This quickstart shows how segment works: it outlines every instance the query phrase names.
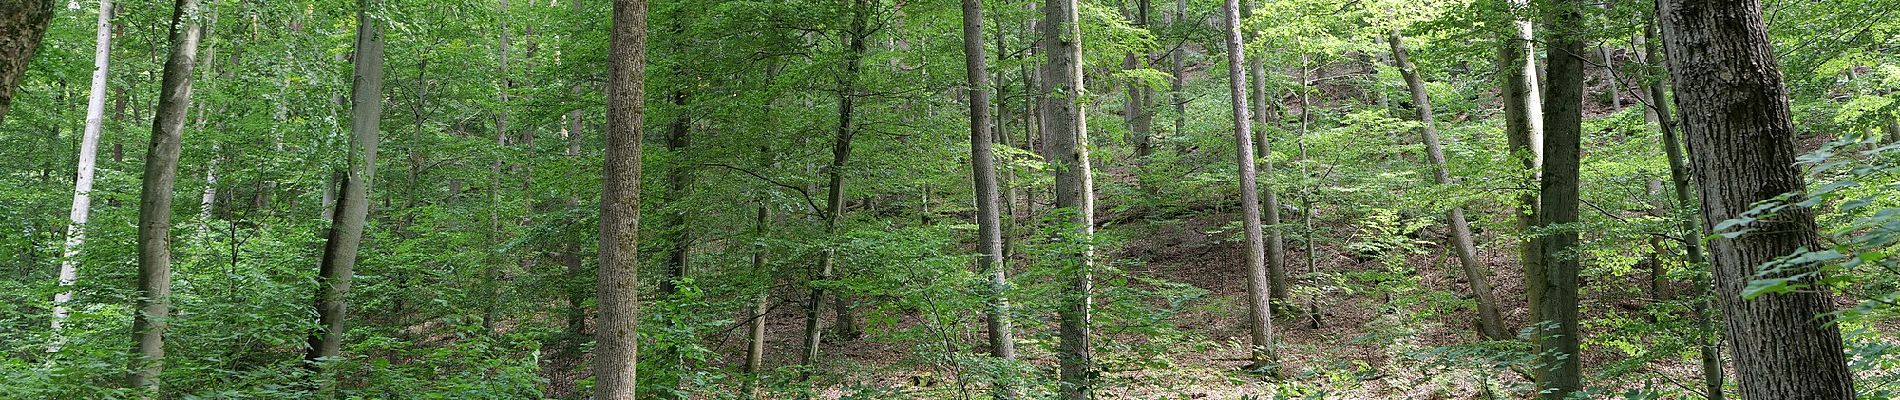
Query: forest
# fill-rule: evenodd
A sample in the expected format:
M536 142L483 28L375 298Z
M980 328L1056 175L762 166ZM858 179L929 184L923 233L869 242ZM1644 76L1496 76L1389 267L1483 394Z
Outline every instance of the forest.
M0 399L1209 399L1652 399L1843 400L1900 398L1900 0L0 0Z

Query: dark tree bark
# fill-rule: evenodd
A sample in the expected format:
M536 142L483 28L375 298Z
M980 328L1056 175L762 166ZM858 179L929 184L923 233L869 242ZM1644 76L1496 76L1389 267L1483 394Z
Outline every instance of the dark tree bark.
M1758 1L1671 0L1659 6L1662 34L1696 180L1700 183L1702 227L1713 232L1715 225L1742 215L1757 203L1785 194L1802 195L1806 184L1795 162L1794 130L1787 95ZM1801 206L1746 225L1749 232L1730 238L1716 235L1709 243L1717 295L1726 319L1726 332L1733 351L1741 397L1749 399L1854 399L1853 376L1846 363L1841 335L1833 320L1832 296L1824 284L1794 292L1743 299L1742 292L1759 267L1800 250L1821 248L1812 211ZM1777 274L1811 273L1816 265L1797 265Z
M1512 336L1504 326L1498 310L1496 298L1492 291L1488 275L1477 256L1472 232L1461 205L1455 205L1446 213L1453 247L1477 304L1480 334L1487 339L1502 340ZM1420 124L1419 132L1434 174L1434 183L1443 186L1453 184L1435 122L1435 115L1422 78L1410 61L1400 33L1396 29L1388 33L1388 41L1392 51L1394 63L1406 82L1414 104L1415 116Z
M1539 361L1535 376L1540 398L1552 400L1564 399L1581 389L1580 328L1578 291L1580 264L1576 254L1579 233L1568 225L1578 221L1580 150L1584 73L1584 29L1581 16L1582 0L1560 0L1553 3L1546 17L1546 42L1550 44L1543 111L1545 134L1544 151L1545 163L1540 183L1540 206L1538 212L1538 227L1545 230L1558 225L1558 230L1538 238L1544 274L1536 284L1540 292L1534 330Z
M640 160L645 88L644 84L647 2L643 0L614 0L613 7L608 75L606 152L601 202L599 266L596 291L598 300L594 351L592 365L595 380L594 398L604 400L635 400L638 341L636 330L638 319L638 231L640 208Z
M137 346L133 356L129 385L141 391L140 397L158 398L158 376L163 369L164 337L169 324L171 281L171 237L172 201L182 139L182 130L190 102L192 78L201 34L196 16L199 9L198 0L176 0L168 42L171 48L163 70L161 87L143 174L137 243L139 270L137 301L132 330Z
M55 5L53 0L0 0L0 122L4 122L4 118L14 98L14 93L50 24Z
M368 210L368 193L374 181L381 111L384 37L377 18L370 12L377 7L377 0L359 0L351 104L351 126L353 135L348 151L351 159L341 184L342 190L320 263L316 305L319 317L319 330L310 337L306 360L316 360L339 355L341 340L346 332L346 300Z
M857 93L857 79L862 66L862 57L867 52L865 41L868 35L868 20L871 4L869 0L853 0L852 19L846 35L846 54L844 62L844 73L839 78L839 114L832 149L832 159L826 170L828 181L826 207L823 224L827 238L837 234L844 209L844 170L849 160L857 127L853 123ZM800 365L810 366L815 362L822 339L819 316L823 308L824 290L814 284L807 305L804 351ZM834 279L836 255L834 250L828 248L821 252L819 272L814 281L824 281ZM848 314L843 311L845 300L838 300L839 317L848 318ZM844 320L839 320L839 335L847 337ZM800 379L809 377L809 369Z
M1279 120L1273 109L1273 102L1267 97L1266 70L1264 62L1256 58L1248 60L1250 91L1248 99L1252 106L1255 155L1259 169L1258 175L1265 177L1266 182L1258 185L1263 202L1263 226L1265 230L1265 253L1271 300L1276 303L1288 302L1290 285L1285 268L1285 248L1283 231L1279 227L1281 219L1279 198L1273 184L1274 167L1271 156L1271 145L1267 127ZM1250 17L1253 1L1243 0L1241 7L1241 17L1243 21ZM1255 33L1251 30L1244 30L1244 40L1252 41Z
M1661 139L1669 167L1675 206L1684 213L1679 226L1679 237L1684 247L1683 252L1685 264L1691 268L1704 268L1706 261L1701 239L1704 235L1695 217L1687 212L1698 207L1696 200L1690 197L1694 189L1682 144L1670 105L1664 100L1668 98L1664 82L1644 80L1651 109L1650 113L1656 121L1661 132ZM1711 299L1697 302L1696 318L1703 331L1698 336L1698 349L1700 353L1706 400L1721 400L1725 399L1723 384L1725 376L1719 350L1719 330L1715 328ZM1645 40L1643 44L1646 58L1652 62L1661 62L1664 58L1655 42ZM1653 17L1646 26L1647 34L1643 37L1660 39L1656 32L1656 24ZM1697 284L1707 290L1713 289L1712 282L1702 281Z

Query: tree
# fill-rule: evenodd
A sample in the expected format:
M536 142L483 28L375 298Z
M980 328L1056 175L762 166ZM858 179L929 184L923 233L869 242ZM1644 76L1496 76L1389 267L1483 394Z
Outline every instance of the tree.
M867 50L865 42L869 34L868 21L872 0L854 0L851 9L851 21L845 36L844 72L838 77L838 116L832 150L832 158L825 171L828 182L823 228L827 238L837 234L844 210L844 169L851 158L852 142L859 128L853 124L857 92L858 75L862 66L862 58ZM805 333L805 352L800 364L808 366L815 362L822 339L819 316L822 309L824 289L814 284L807 306ZM816 282L834 279L837 256L835 249L828 247L821 251L820 265ZM847 329L850 317L846 310L846 302L841 299L837 301L839 334L847 338L853 329Z
M319 286L315 300L319 323L318 330L310 336L306 359L314 362L340 355L341 341L347 330L346 317L347 299L369 207L369 192L373 186L376 166L382 105L383 68L385 39L379 24L379 16L372 13L379 8L379 0L358 0L356 36L351 97L351 138L347 151L350 160L341 182L341 192L319 265Z
M1662 145L1668 165L1674 203L1677 208L1685 213L1696 208L1699 204L1689 196L1694 190L1677 125L1668 102L1664 82L1646 79L1644 83L1653 115L1660 131ZM1697 305L1697 317L1706 332L1697 336L1705 388L1704 397L1708 400L1721 400L1725 397L1723 391L1724 372L1719 352L1719 333L1713 327L1714 311L1709 304L1710 300L1700 300ZM1683 246L1684 262L1691 268L1702 268L1707 261L1701 244L1703 233L1694 217L1686 215L1680 219L1678 235ZM1660 62L1664 59L1655 41L1645 40L1642 45L1647 59L1651 62ZM1646 38L1662 39L1656 34L1656 21L1652 18L1645 24ZM1705 288L1712 288L1712 282L1697 282Z
M1281 204L1273 183L1274 167L1271 155L1272 149L1267 126L1278 122L1279 118L1274 110L1273 101L1268 99L1265 62L1256 57L1248 60L1250 74L1251 92L1248 98L1253 105L1251 114L1254 119L1255 151L1260 170L1259 175L1268 177L1268 182L1259 186L1263 203L1263 223L1266 228L1266 244L1265 251L1269 288L1269 296L1273 302L1287 302L1290 287L1285 268L1285 250L1284 234L1281 228ZM1247 1L1241 5L1241 18L1243 23L1249 19L1253 5L1253 1ZM1256 35L1252 29L1246 29L1244 40L1252 43Z
M1795 163L1795 129L1783 80L1758 1L1671 0L1659 5L1662 35L1696 181L1700 183L1702 226L1714 234L1709 243L1715 285L1732 349L1741 397L1751 399L1855 399L1852 373L1846 363L1841 333L1834 323L1833 298L1827 285L1811 284L1819 279L1816 264L1780 260L1784 256L1821 248L1812 210L1796 203L1770 217L1755 218L1749 213L1758 203L1786 195L1802 198L1806 189L1803 174ZM1803 289L1748 298L1742 292L1757 275L1766 278L1802 277ZM1738 228L1718 229L1733 220L1746 217Z
M143 391L142 397L156 397L164 355L164 336L169 325L171 286L171 262L170 235L173 193L181 149L182 129L190 103L192 74L201 37L197 16L199 11L199 0L175 0L169 33L170 53L166 60L154 122L144 167L139 213L138 246L139 281L132 333L137 342L128 385Z
M14 99L14 92L39 46L53 16L54 0L0 0L0 122L4 122L4 118Z
M82 136L67 234L58 279L59 285L63 288L72 286L77 278L79 250L85 243L85 226L89 221L91 196L96 166L98 144L103 124L111 44L111 0L102 0L96 26L96 48L84 130ZM52 322L52 327L56 334L60 331L68 313L66 305L74 295L69 288L55 295ZM50 349L57 350L60 344L56 343Z
M1540 204L1537 214L1537 228L1543 235L1538 238L1543 274L1535 284L1538 295L1535 336L1539 357L1535 386L1543 399L1564 399L1581 389L1580 329L1578 292L1580 263L1576 251L1580 235L1572 225L1578 221L1581 129L1584 70L1584 29L1581 15L1583 2L1579 0L1561 0L1550 3L1554 8L1546 11L1545 33L1550 46L1543 106L1545 137L1543 145L1545 162L1540 182Z
M1499 49L1499 71L1502 83L1501 97L1505 116L1504 121L1507 143L1513 158L1521 162L1531 185L1536 185L1543 160L1543 122L1541 112L1542 102L1538 85L1534 30L1533 22L1517 15L1526 11L1528 0L1504 0L1511 17L1511 32ZM1518 241L1518 257L1525 276L1527 302L1534 315L1538 308L1540 285L1535 284L1542 281L1541 255L1538 251L1538 242L1532 237ZM1515 224L1519 231L1528 232L1536 223L1539 200L1537 190L1520 190L1516 200Z
M598 306L592 367L595 378L594 398L606 400L633 400L635 396L638 338L636 330L638 319L638 230L640 207L640 161L645 89L644 84L647 2L643 0L614 0L609 48L606 150L600 216L600 247L597 289Z
M1260 207L1256 181L1253 137L1248 97L1247 65L1240 31L1239 0L1226 0L1223 9L1225 20L1224 31L1227 56L1230 94L1234 124L1234 133L1241 201L1242 223L1245 234L1247 257L1243 265L1248 278L1249 328L1252 340L1250 358L1254 364L1248 368L1271 368L1276 362L1271 324L1272 310L1264 241L1260 218Z
M1093 257L1092 239L1094 232L1094 199L1087 144L1087 132L1082 95L1084 90L1083 79L1082 37L1076 0L1047 0L1042 7L1045 15L1042 35L1044 54L1049 59L1044 78L1047 102L1044 112L1045 127L1044 134L1054 171L1055 206L1072 216L1064 222L1073 226L1068 239L1081 242L1076 252L1061 257L1065 270L1060 278L1069 285L1058 306L1060 343L1058 347L1060 385L1059 398L1066 400L1085 400L1093 397L1094 374L1090 338L1090 323Z
M979 230L977 269L989 274L987 324L991 356L1011 362L1015 357L1009 314L1007 267L1005 262L997 178L993 145L990 91L982 30L983 15L980 0L962 0L962 26L966 73L970 95L969 115L972 170ZM1012 399L1018 396L1015 389L1006 383L1007 376L997 376L994 398Z
M1503 325L1497 307L1497 301L1492 291L1487 274L1477 257L1477 253L1469 223L1465 218L1463 205L1453 205L1446 215L1454 250L1473 294L1476 299L1480 332L1484 338L1499 340L1507 339L1512 336ZM1415 116L1420 124L1419 131L1434 173L1433 178L1436 185L1447 186L1453 184L1437 129L1434 112L1422 78L1414 65L1410 61L1400 33L1397 29L1390 30L1387 37L1393 56L1393 63L1405 80L1413 100Z

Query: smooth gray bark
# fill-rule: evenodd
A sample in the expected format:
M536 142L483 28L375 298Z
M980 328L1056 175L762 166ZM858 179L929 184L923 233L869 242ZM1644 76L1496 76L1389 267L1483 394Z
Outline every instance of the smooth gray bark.
M1009 317L1007 266L1004 251L1001 211L993 145L990 87L982 30L982 5L980 0L962 0L962 27L966 74L970 96L969 116L972 172L977 211L978 247L977 269L989 276L988 288L987 327L991 356L1006 362L1015 360L1015 353ZM1008 376L997 376L993 396L997 399L1012 399L1019 396Z
M1272 310L1264 241L1256 179L1252 121L1248 99L1248 81L1242 36L1240 32L1239 0L1226 0L1223 9L1225 19L1223 28L1227 55L1227 66L1233 118L1237 168L1242 213L1241 217L1246 243L1246 258L1242 267L1248 278L1249 331L1251 343L1249 356L1253 363L1252 368L1271 368L1277 363L1272 328Z
M341 183L342 189L320 263L316 306L319 318L319 329L310 338L306 359L314 361L339 356L342 338L347 334L346 316L347 298L369 206L369 192L373 186L379 141L385 39L380 26L380 19L371 12L379 7L377 0L359 0L351 98L351 124L352 136L348 150L349 164Z
M1487 339L1502 340L1512 336L1504 326L1498 310L1497 301L1490 284L1488 275L1477 256L1472 232L1461 205L1453 205L1446 215L1454 251L1477 304L1479 332ZM1396 29L1388 32L1388 40L1393 56L1394 63L1401 73L1411 94L1416 118L1420 124L1419 132L1432 168L1434 183L1441 186L1454 185L1436 126L1434 112L1422 78L1410 61L1400 33Z
M91 193L96 170L98 144L103 124L111 44L111 0L101 0L96 26L94 68L91 78L86 117L77 164L73 198L69 216L70 223L64 245L61 266L58 272L58 283L61 288L70 288L76 281L79 262L79 251L85 241L85 225L89 222ZM62 326L68 315L67 303L73 298L73 291L66 289L55 295L51 326L56 336L60 334ZM56 337L55 342L49 347L49 351L58 351L62 339Z
M176 0L168 42L171 48L163 70L161 87L143 174L137 239L139 271L137 302L132 331L138 344L133 356L128 385L138 390L141 397L154 398L159 396L157 379L163 368L164 336L169 325L171 281L171 207L182 139L182 131L190 101L192 76L201 34L196 16L200 7L198 0Z
M1067 236L1072 240L1091 241L1094 233L1094 205L1083 101L1084 84L1081 36L1077 0L1048 0L1044 3L1043 44L1048 63L1045 75L1047 107L1044 111L1046 127L1044 134L1054 171L1055 207L1069 213ZM1057 352L1060 383L1058 398L1065 400L1085 400L1094 397L1095 373L1090 341L1092 275L1094 250L1093 245L1084 243L1073 253L1059 257L1065 265L1058 279L1068 285L1058 304L1059 342Z
M1528 308L1535 314L1540 296L1540 285L1534 284L1542 281L1541 255L1538 242L1529 232L1536 223L1536 211L1539 203L1537 186L1543 159L1543 125L1541 92L1539 88L1533 23L1519 14L1528 13L1528 0L1505 0L1513 14L1510 22L1513 27L1511 35L1499 49L1499 61L1502 84L1501 96L1505 115L1505 128L1507 143L1513 158L1520 161L1529 179L1527 188L1518 191L1514 205L1516 229L1527 236L1517 242L1519 262L1525 277Z

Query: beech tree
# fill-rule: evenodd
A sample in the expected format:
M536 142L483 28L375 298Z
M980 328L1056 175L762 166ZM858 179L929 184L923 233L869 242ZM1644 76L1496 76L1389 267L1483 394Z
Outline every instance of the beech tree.
M306 359L313 361L339 356L341 341L347 331L346 310L349 291L369 207L369 193L374 182L379 141L382 104L384 40L378 15L373 13L380 4L378 0L358 0L355 52L352 59L353 70L350 106L351 116L351 139L347 147L348 170L343 172L342 187L331 226L327 233L319 270L319 286L315 300L320 328L310 336Z
M1045 85L1044 134L1054 171L1055 207L1071 216L1063 221L1072 231L1064 232L1060 240L1080 242L1072 245L1074 252L1063 255L1061 280L1067 285L1058 309L1060 343L1058 349L1060 385L1059 398L1067 400L1084 400L1093 398L1096 372L1092 355L1090 321L1094 260L1093 241L1095 215L1094 200L1083 93L1083 76L1082 37L1076 0L1048 0L1043 4L1042 43L1048 62L1043 80Z
M1580 233L1571 225L1578 221L1581 154L1584 54L1583 2L1574 0L1552 2L1545 14L1544 33L1550 45L1543 108L1545 138L1543 144L1544 165L1540 179L1540 203L1537 213L1537 229L1548 232L1538 237L1542 274L1537 282L1528 284L1537 295L1534 334L1539 363L1535 376L1539 397L1552 400L1565 399L1582 389L1581 339L1579 293L1581 263L1577 251Z
M1016 357L1009 316L1007 265L1004 256L999 197L992 134L995 128L990 114L991 100L982 29L983 14L981 0L963 0L961 13L966 75L970 94L969 111L971 162L977 209L976 221L979 227L977 269L989 275L987 321L990 355L1008 362ZM1012 399L1018 396L1006 375L996 378L995 399Z
M1254 138L1247 91L1249 86L1240 25L1239 0L1226 0L1223 9L1225 19L1223 27L1227 56L1229 86L1234 124L1234 133L1241 201L1241 221L1245 235L1246 257L1242 269L1247 273L1249 315L1247 324L1250 334L1250 357L1253 363L1249 369L1270 368L1277 362L1274 350L1272 327L1272 309L1264 241L1260 218L1260 207L1255 173Z
M201 33L197 18L199 0L176 0L169 37L170 53L166 61L149 147L145 159L139 212L138 251L139 278L137 304L132 329L137 345L133 354L129 386L141 390L141 397L156 398L165 355L164 341L171 309L171 206L186 113L191 103L191 85Z

